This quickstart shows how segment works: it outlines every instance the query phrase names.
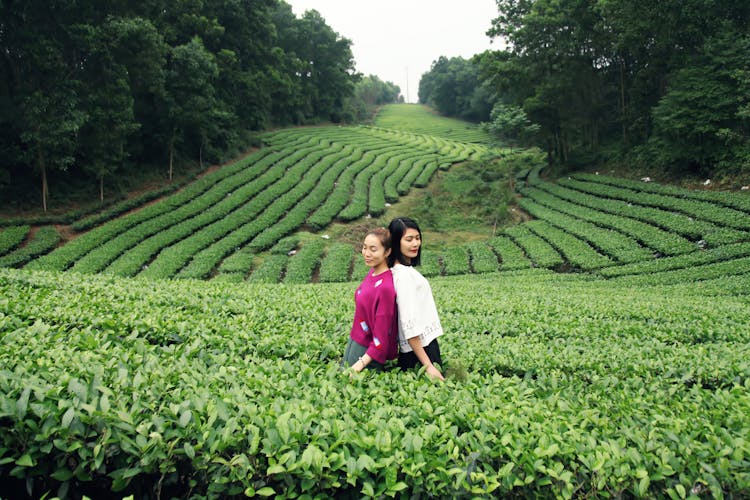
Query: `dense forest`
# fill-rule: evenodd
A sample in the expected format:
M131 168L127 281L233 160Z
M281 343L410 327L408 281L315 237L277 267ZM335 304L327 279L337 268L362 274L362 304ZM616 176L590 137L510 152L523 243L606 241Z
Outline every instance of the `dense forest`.
M501 137L525 142L534 141L546 149L552 161L568 167L616 162L628 166L642 166L678 174L715 176L750 174L750 3L728 0L497 0L498 15L488 33L506 49L486 52L468 60L439 58L420 82L419 100L450 116L484 120L489 108L488 127Z
M356 73L350 40L337 34L314 9L298 17L284 0L193 0L177 3L158 0L107 2L17 1L0 2L0 198L21 193L46 210L50 180L62 191L66 178L89 184L101 200L118 190L123 180L157 168L168 180L184 166L218 162L240 152L256 141L251 133L272 127L326 122L349 123L366 120L378 105L403 100L396 84ZM748 175L750 164L750 3L731 0L667 0L656 3L639 0L497 0L498 14L487 33L501 48L468 58L441 56L421 78L418 98L444 115L484 123L488 131L508 145L538 145L547 151L550 162L566 168L607 164L702 176Z
M139 169L159 167L170 180L179 165L212 163L249 145L253 138L247 133L271 127L322 122L349 122L364 119L374 105L398 101L400 88L374 76L364 77L355 71L350 40L337 34L314 9L297 18L288 4L278 0L191 0L183 2L160 0L101 2L91 0L69 1L13 0L0 3L0 192L19 192L33 185L41 187L41 204L46 212L50 179L76 178L98 186L99 198L104 198L106 184L136 174Z

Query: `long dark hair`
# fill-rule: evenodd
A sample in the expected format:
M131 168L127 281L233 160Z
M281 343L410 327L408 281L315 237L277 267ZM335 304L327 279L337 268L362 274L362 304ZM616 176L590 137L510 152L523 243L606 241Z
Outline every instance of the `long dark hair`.
M392 220L388 227L391 236L392 246L391 252L388 258L388 266L392 267L397 261L403 265L419 266L421 259L421 252L422 246L420 245L417 256L409 261L401 252L401 240L408 227L418 231L421 240L422 234L418 224L413 219L406 217L400 217Z

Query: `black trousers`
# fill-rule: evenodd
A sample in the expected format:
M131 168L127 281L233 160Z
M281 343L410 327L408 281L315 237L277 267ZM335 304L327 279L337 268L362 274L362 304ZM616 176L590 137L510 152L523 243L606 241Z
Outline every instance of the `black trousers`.
M413 351L411 352L399 353L398 360L398 365L402 370L406 370L422 366L421 363ZM426 353L433 364L438 364L442 365L442 362L438 340L434 339L431 343L424 347Z

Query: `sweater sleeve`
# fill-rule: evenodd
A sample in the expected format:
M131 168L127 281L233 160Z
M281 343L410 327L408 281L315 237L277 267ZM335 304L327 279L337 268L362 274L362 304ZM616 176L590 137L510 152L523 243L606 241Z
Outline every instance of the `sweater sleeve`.
M372 326L372 340L366 352L372 359L382 364L393 357L390 353L397 352L395 344L397 341L397 332L392 331L394 323L394 316L396 313L396 299L394 291L392 289L384 291L378 298L375 304L374 311L374 323Z

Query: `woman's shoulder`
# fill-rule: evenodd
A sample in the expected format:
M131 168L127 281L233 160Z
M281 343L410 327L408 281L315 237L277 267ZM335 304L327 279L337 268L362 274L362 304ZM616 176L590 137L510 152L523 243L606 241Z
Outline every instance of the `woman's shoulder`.
M394 282L399 281L410 281L422 279L422 275L414 267L410 266L403 265L397 262L391 269L393 276Z

